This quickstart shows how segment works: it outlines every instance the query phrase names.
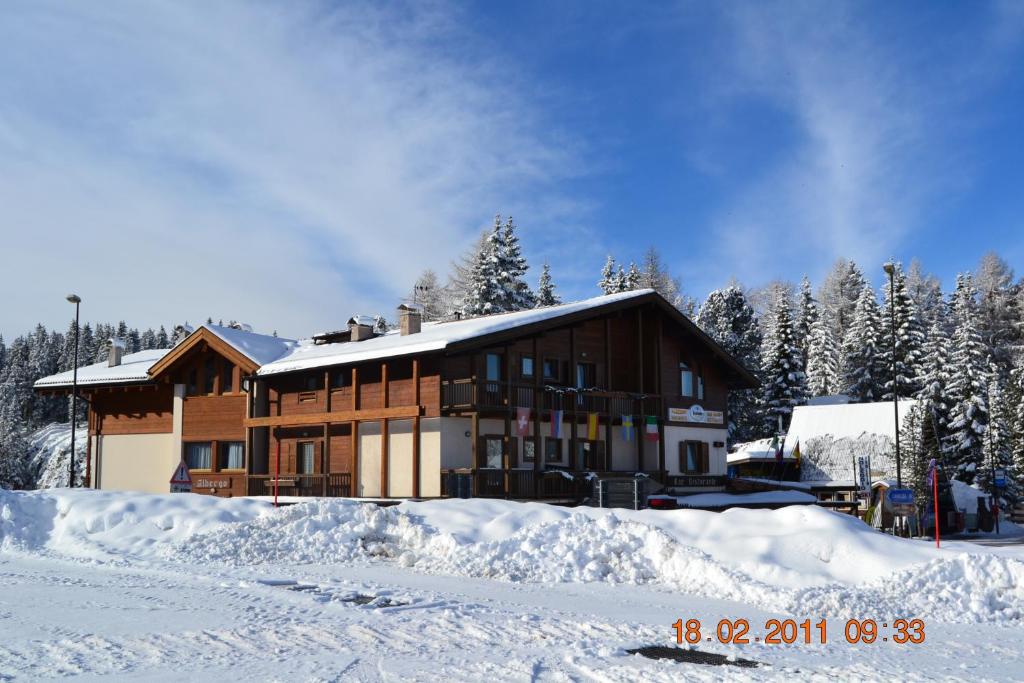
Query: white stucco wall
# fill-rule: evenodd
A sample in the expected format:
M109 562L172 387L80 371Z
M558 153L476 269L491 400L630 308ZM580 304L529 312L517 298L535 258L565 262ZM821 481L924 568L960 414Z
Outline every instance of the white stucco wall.
M388 424L388 495L392 497L411 497L413 493L413 433L412 426L413 420L391 420Z
M170 489L169 481L181 458L180 449L175 449L174 434L130 434L126 435L101 435L96 438L94 466L98 462L95 487L106 490L138 491L152 493L168 493Z
M727 429L714 429L694 427L665 426L665 438L666 442L665 451L666 468L670 474L675 475L683 474L679 467L679 443L685 441L699 441L707 443L709 458L709 475L725 475L727 471L727 452L724 446L716 448L714 442L726 443L727 435ZM655 452L657 444L653 444Z
M369 497L381 496L381 428L379 422L358 423L358 466L356 496Z
M441 423L444 418L428 418L420 420L420 495L424 497L431 497L440 496L440 474L442 454Z
M472 442L470 437L465 434L471 430L471 418L453 417L436 418L440 424L440 469L472 468Z

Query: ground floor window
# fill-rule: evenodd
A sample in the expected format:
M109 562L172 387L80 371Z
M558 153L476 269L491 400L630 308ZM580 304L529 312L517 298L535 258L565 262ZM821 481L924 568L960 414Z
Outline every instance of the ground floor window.
M584 469L602 471L604 471L608 469L604 460L604 441L581 440L577 440L577 452L578 462L582 463Z
M207 470L211 469L212 459L212 446L211 442L194 442L185 444L185 456L186 464L190 470L194 469L199 470Z
M484 450L485 460L484 467L494 469L503 469L503 437L499 436L488 436L484 438Z
M219 442L219 449L218 467L222 470L229 469L244 469L244 446L243 442Z
M532 437L525 437L523 440L523 455L522 459L524 463L534 463L536 458L536 440Z
M679 443L679 467L680 471L686 474L703 474L709 472L709 464L708 447L707 443L696 441L685 441Z
M562 439L546 438L544 445L545 450L544 459L545 463L562 463Z
M301 442L297 444L297 454L296 463L297 473L302 474L313 474L315 469L315 444L312 442Z

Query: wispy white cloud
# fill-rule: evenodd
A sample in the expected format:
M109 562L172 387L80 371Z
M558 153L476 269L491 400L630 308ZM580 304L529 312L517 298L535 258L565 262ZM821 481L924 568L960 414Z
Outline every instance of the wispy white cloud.
M557 181L578 172L576 149L545 121L512 67L492 59L479 38L459 29L456 9L441 4L380 7L376 4L111 2L78 4L32 2L6 8L0 31L0 166L4 261L0 292L4 303L0 330L10 335L39 319L60 322L64 290L80 290L90 319L124 318L145 325L210 315L242 318L261 328L299 335L339 323L355 310L389 311L423 266L443 270L495 210L515 211L526 206L550 228L571 229L581 206L557 192Z
M1019 30L1010 30L998 11L967 40L922 41L920 35L902 35L855 3L749 3L728 5L722 14L727 36L712 88L706 94L709 111L751 96L793 123L793 141L780 145L770 163L745 175L713 224L719 257L714 262L735 264L736 275L750 284L776 276L820 275L838 255L873 264L906 248L909 240L923 229L947 194L971 184L971 157L958 145L967 129L978 123L969 106L1006 68L1005 55L1021 39Z

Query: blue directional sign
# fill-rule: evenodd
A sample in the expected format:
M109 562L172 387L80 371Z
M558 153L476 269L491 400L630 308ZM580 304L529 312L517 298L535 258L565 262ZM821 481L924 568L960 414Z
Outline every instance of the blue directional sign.
M894 505L913 505L914 501L914 494L912 490L908 489L890 489L888 493L890 503Z
M998 488L1006 488L1006 476L1005 469L1000 468L995 470L994 475L994 485Z

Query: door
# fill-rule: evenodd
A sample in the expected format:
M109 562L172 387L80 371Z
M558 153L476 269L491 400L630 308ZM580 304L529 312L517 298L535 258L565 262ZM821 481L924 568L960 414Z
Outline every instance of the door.
M487 353L485 359L485 380L481 400L481 404L488 406L500 406L504 405L502 398L502 383L504 372L504 358L503 354L495 353Z

